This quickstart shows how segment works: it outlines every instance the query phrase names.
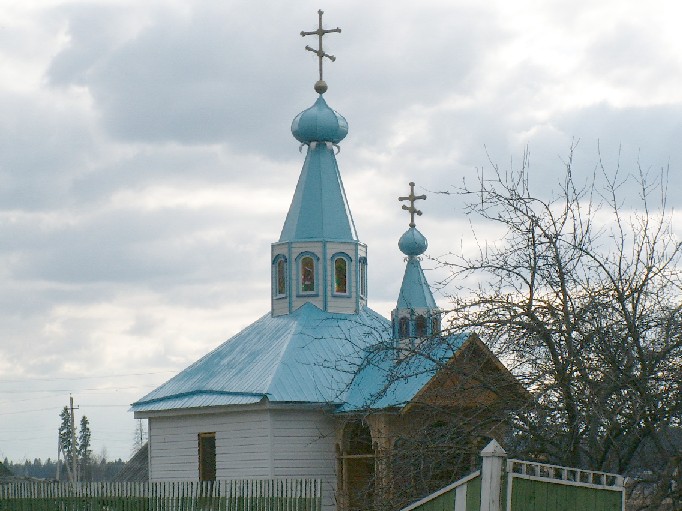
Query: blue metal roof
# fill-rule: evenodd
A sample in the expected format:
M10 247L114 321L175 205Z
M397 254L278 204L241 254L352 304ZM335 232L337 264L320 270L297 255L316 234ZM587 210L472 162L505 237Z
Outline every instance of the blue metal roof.
M428 242L421 232L414 227L410 227L400 238L398 244L399 248L405 255L412 256L417 256L423 254L428 247Z
M289 211L284 224L279 241L284 242L307 240L350 241L358 241L357 235L341 179L333 148L324 143L317 143L310 146L299 178Z
M345 118L329 107L321 95L320 95L313 106L298 114L293 121L291 129L292 133L297 140L304 143L309 143L315 141L321 142L328 141L334 143L338 143L348 134L348 124Z
M436 304L418 258L413 256L409 256L407 263L397 303L397 310L410 309L437 309Z
M389 321L367 307L353 315L323 312L312 304L306 304L289 315L274 317L267 314L131 406L133 411L152 411L256 403L264 398L277 402L343 403L350 383L361 362L367 348L389 338Z
M363 365L354 378L346 397L346 402L338 411L343 412L404 406L411 401L422 388L431 380L442 365L451 359L469 337L469 334L458 334L445 337L425 340L421 348L416 353L408 355L403 358L397 358L397 352L391 345L375 346L369 350L364 360Z

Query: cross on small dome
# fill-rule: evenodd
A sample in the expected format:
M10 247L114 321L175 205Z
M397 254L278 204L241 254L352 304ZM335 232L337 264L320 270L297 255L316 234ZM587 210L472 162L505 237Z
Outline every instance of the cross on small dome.
M409 195L405 197L399 197L399 201L410 201L410 206L403 205L401 209L407 210L410 214L410 227L415 227L414 218L415 214L421 217L422 212L414 207L415 202L418 200L426 200L426 195L422 195L416 196L414 193L415 182L410 182L409 185L411 190Z

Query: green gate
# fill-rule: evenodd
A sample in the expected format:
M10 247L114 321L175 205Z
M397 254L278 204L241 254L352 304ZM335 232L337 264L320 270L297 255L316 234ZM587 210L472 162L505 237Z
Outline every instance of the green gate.
M506 453L494 439L481 453L483 460L482 469L412 504L400 511L624 511L624 479L620 475L511 459L507 460L505 469Z
M507 463L507 474L506 509L512 511L624 511L624 481L622 476L606 473L510 459Z

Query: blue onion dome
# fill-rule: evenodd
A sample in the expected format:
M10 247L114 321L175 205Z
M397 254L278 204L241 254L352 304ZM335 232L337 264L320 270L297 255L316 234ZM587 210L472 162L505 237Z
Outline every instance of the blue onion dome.
M414 227L410 227L400 238L398 244L399 248L405 255L412 256L417 256L423 254L426 250L428 246L428 243L425 237Z
M300 113L293 120L291 129L293 135L298 141L303 143L318 142L330 142L335 144L344 139L348 132L348 124L345 118L329 107L321 94L314 104L314 105Z

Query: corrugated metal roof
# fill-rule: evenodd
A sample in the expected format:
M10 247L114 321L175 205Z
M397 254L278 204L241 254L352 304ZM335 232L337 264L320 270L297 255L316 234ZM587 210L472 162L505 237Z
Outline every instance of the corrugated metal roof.
M361 368L353 380L346 396L346 403L338 410L342 412L393 407L401 407L410 402L414 397L433 377L441 366L452 357L468 338L469 334L457 334L446 337L426 341L420 352L396 359L397 352L390 345L376 346L369 350Z
M271 402L343 403L350 383L360 365L368 347L389 338L389 321L370 309L364 307L360 313L351 315L324 312L311 304L306 304L289 315L274 317L267 314L131 406L133 411L153 411L227 405L257 403L266 396Z
M152 399L145 401L146 397L132 405L132 411L158 411L174 409L193 408L199 408L215 406L223 406L253 404L260 402L265 396L261 395L257 396L239 395L224 393L213 393L199 389L193 392L178 396L171 396Z
M397 303L397 309L436 309L437 307L428 283L421 267L419 258L411 256L408 259Z
M323 143L319 143L309 148L280 237L279 242L323 239L329 241L358 241L357 235L346 197L335 156L332 148Z

